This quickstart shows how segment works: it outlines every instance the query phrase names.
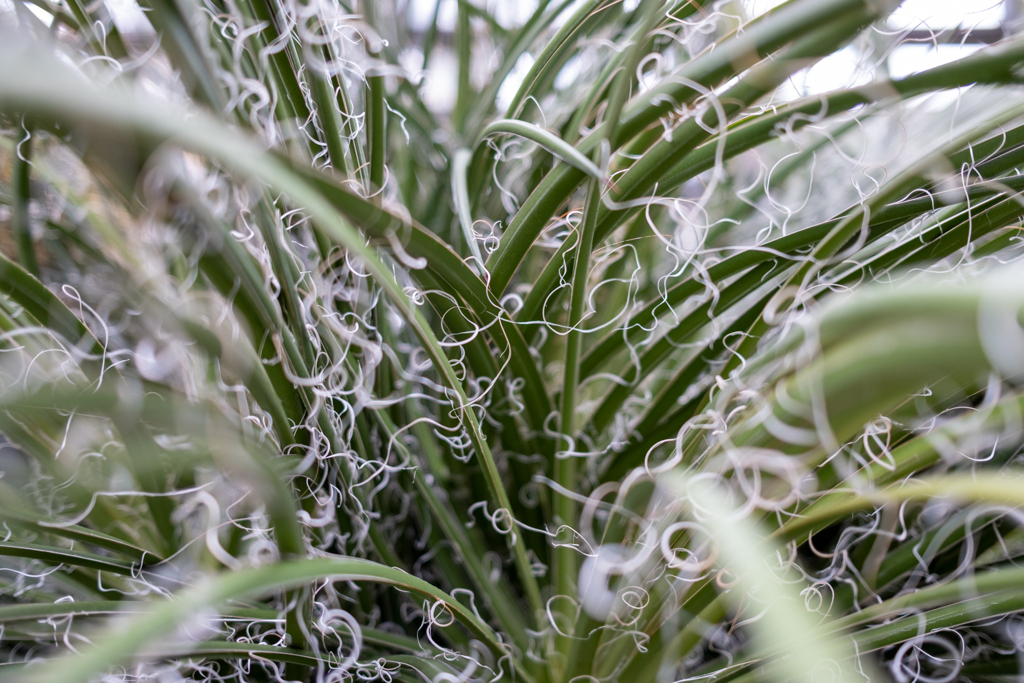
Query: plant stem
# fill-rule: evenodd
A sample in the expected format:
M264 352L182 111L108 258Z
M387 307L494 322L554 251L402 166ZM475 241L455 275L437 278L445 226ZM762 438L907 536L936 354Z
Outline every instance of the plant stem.
M600 202L600 184L592 180L589 184L582 223L578 231L577 252L572 280L572 292L568 323L563 387L561 397L560 428L566 449L555 458L555 481L568 492L575 492L577 473L574 441L576 404L582 341L582 330L590 257L596 223L596 209ZM569 544L558 546L554 555L554 586L557 595L576 598L577 550ZM556 500L556 520L559 526L574 530L577 522L578 506L574 498L569 495L558 494ZM570 645L565 637L557 637L557 651L567 653ZM569 622L574 621L574 616L562 610L561 615ZM555 681L562 679L561 671L552 676Z
M369 177L370 187L368 189L376 204L380 205L382 200L380 193L383 187L385 172L385 149L386 139L385 120L384 79L383 75L367 75L366 105L367 109L367 145L370 168Z
M31 196L30 187L30 181L32 134L28 129L23 129L27 137L18 145L14 158L14 164L12 182L13 206L13 228L20 262L24 269L38 278L39 272L36 260L31 232L31 222L29 206Z
M458 132L464 132L466 117L473 98L470 79L472 52L472 36L469 11L464 3L460 3L458 9L457 30L458 70L456 103L453 115L453 122Z

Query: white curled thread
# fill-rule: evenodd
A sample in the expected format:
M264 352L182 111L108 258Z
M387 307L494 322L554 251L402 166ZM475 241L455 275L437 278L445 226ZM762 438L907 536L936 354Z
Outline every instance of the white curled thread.
M242 565L229 553L221 545L216 532L220 522L221 513L218 501L209 493L205 491L198 491L172 514L172 521L180 522L190 515L196 507L203 506L208 510L209 522L204 535L206 547L214 558L229 569L240 569Z

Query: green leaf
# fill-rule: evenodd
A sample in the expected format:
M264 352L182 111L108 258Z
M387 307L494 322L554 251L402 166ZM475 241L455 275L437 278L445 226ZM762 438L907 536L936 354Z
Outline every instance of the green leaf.
M100 353L102 347L92 334L70 309L35 278L20 266L0 254L0 291L25 308L30 315L72 345L87 353Z
M782 552L763 536L749 518L739 515L723 490L675 471L662 477L661 482L675 497L685 497L694 508L694 515L712 534L721 557L720 564L734 576L738 586L724 593L735 608L745 607L748 600L755 600L760 617L751 624L755 642L773 657L768 665L770 676L781 681L815 681L825 674L835 680L854 682L862 678L850 663L856 653L845 640L818 634L828 628L805 608L798 587L804 582L783 580L777 573L777 557L783 557ZM813 639L815 648L802 646Z
M474 233L473 225L472 212L467 183L467 170L472 156L468 149L458 149L453 155L451 164L452 168L452 192L459 222L466 245L475 259L482 265L484 260Z
M590 159L552 132L530 123L513 119L501 119L492 122L485 127L481 134L481 139L485 140L490 137L502 134L514 135L532 141L548 152L597 181L604 183L608 181L598 167Z
M186 591L175 599L152 607L147 613L111 630L95 639L95 644L79 655L60 657L26 671L25 680L35 682L86 683L93 677L142 653L147 645L171 634L199 611L211 609L231 601L260 596L273 591L304 585L313 580L368 581L391 586L420 596L448 611L501 660L509 654L495 633L472 612L452 597L421 580L402 571L357 558L320 558L285 562L222 574L200 586ZM517 675L527 681L532 680L517 667Z

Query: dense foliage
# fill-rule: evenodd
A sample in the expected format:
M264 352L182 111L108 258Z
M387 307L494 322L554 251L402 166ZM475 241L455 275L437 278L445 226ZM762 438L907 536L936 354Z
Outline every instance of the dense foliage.
M519 681L524 683L718 681L1017 680L1024 647L1024 466L1024 316L1024 279L1019 272L1024 150L1023 39L1013 35L957 61L894 78L888 56L911 35L891 28L887 0L792 0L752 18L743 3L705 0L542 0L531 14L512 1L440 3L427 23L412 25L398 0L141 0L144 16L76 0L19 0L0 7L0 575L0 677L21 681ZM824 94L806 88L808 68L823 59L826 74L854 61L854 80Z

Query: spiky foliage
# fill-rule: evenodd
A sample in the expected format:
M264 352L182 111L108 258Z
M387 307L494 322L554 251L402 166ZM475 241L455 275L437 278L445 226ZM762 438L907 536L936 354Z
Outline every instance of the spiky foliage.
M510 6L458 2L454 32L412 33L389 3L301 0L143 0L153 30L119 31L101 3L34 0L0 14L3 239L0 263L0 466L2 674L24 681L461 681L888 680L994 680L1018 675L1024 602L1021 447L1024 442L1024 290L1019 268L1024 105L1019 85L1024 39L1011 37L964 59L898 79L885 77L886 54L905 37L884 29L891 3L875 0L793 0L752 19L734 2L546 0L518 27L494 18ZM841 49L860 60L861 85L800 98L793 76ZM458 89L446 114L442 86L446 68Z

